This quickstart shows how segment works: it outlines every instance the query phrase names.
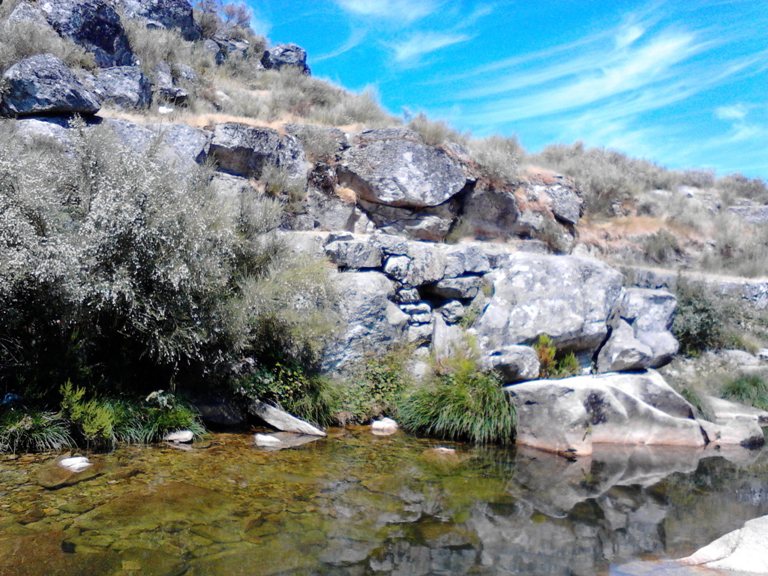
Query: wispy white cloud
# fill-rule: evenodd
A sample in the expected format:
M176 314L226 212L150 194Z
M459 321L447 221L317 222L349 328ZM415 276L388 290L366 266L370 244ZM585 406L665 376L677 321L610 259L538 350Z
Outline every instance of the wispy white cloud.
M471 36L464 34L433 32L426 31L413 34L406 39L398 43L390 45L394 53L395 60L400 63L412 63L416 61L421 57L447 47L470 40Z
M423 18L435 12L439 7L441 2L437 0L336 0L337 4L345 10L359 16L392 20L410 23Z
M360 46L367 37L367 30L363 28L356 28L352 33L348 39L340 46L330 52L316 56L312 60L315 62L320 62L340 56Z
M742 120L747 116L748 110L744 104L737 104L717 107L715 110L715 115L718 119L725 120Z

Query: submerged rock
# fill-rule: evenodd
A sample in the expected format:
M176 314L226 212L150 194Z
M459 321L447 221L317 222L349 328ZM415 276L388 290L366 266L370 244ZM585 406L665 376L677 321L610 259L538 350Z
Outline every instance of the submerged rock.
M255 434L254 439L255 445L273 451L299 447L320 440L320 436L314 435L300 434L288 432L278 432L271 434Z
M51 490L59 489L79 483L99 476L102 472L101 466L84 457L65 457L45 464L38 470L37 477L37 483L44 488Z

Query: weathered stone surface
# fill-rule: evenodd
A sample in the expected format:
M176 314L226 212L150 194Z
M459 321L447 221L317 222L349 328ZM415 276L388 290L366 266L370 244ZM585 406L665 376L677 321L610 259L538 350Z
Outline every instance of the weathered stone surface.
M725 535L686 558L678 561L683 564L703 567L716 570L723 570L751 574L768 574L768 554L766 554L766 545L768 541L768 515L746 522L742 528Z
M768 205L745 205L741 206L732 206L728 208L729 212L735 214L748 223L755 225L765 225L768 221Z
M477 187L467 195L461 220L462 231L466 234L481 240L500 238L509 238L515 235L517 231L517 223L520 213L517 199L512 191L500 191L483 187Z
M309 156L314 156L314 160L319 160L326 161L330 159L338 157L345 150L349 148L349 142L345 133L340 129L333 127L308 124L288 124L283 127L288 133L298 138L306 150ZM313 154L308 153L311 150Z
M439 298L464 300L474 298L478 293L482 285L482 278L477 276L465 276L467 277L450 278L446 278L428 286L425 289L428 293Z
M359 140L344 154L339 173L341 184L354 189L359 198L369 202L401 207L422 208L443 204L464 189L468 180L463 168L444 151L421 143L415 135L407 139L401 138L401 133L397 132L398 137L393 138L392 130L371 130L362 133L363 144Z
M455 278L467 274L483 274L489 272L491 268L491 261L487 251L487 247L477 243L463 243L460 244L448 246L446 252L446 265L444 273L444 278Z
M432 352L435 362L439 363L456 355L459 350L465 350L467 346L465 331L459 325L448 325L440 315L435 315L433 323L432 342Z
M613 329L611 336L598 357L598 370L604 372L659 367L670 362L679 349L679 344L671 331L677 299L668 291L634 288L625 289L612 323Z
M584 454L591 454L594 444L634 444L702 447L707 442L698 422L684 413L693 414L690 405L666 383L658 373L650 372L637 374L609 374L597 376L582 376L557 380L542 380L510 386L505 389L512 397L518 412L517 443L553 452Z
M105 0L54 0L40 3L40 7L47 20L60 35L72 40L94 54L97 65L101 67L128 66L134 64L134 58L126 35L119 17L111 3Z
M540 362L537 353L533 348L526 346L510 346L501 349L495 350L482 359L483 366L488 369L498 371L506 384L522 381L531 380L538 378L540 371Z
M326 254L331 261L339 267L345 269L361 269L380 268L382 264L382 253L380 248L364 237L353 237L334 240L332 236L329 243L325 247Z
M50 117L48 118L21 118L12 121L15 132L15 136L19 138L28 145L32 145L41 140L45 141L48 145L53 144L65 151L69 151L73 150L74 142L68 128L68 119L64 118Z
M180 31L185 40L192 41L201 39L201 30L194 20L192 5L188 0L117 0L128 17L145 19L148 28L176 29Z
M475 326L481 343L487 351L512 345L533 343L541 334L548 334L558 348L592 353L603 343L608 331L607 320L621 292L622 277L619 272L600 262L584 258L515 253L504 259L499 268L485 276L493 282L494 294Z
M52 29L51 28L41 10L25 1L23 1L18 3L14 9L8 17L8 22L19 23L32 23Z
M341 332L329 343L324 355L323 366L325 371L333 372L348 368L372 352L379 354L402 341L409 318L390 299L394 294L394 285L380 272L366 271L368 272L347 272L336 275L333 279L337 291L341 296L339 305L342 323Z
M748 448L756 448L764 445L765 441L763 431L754 419L742 418L734 418L727 420L721 420L714 423L699 419L699 422L709 442L715 446L742 446Z
M466 314L465 306L460 302L456 300L452 300L441 306L438 310L448 324L454 324L459 323Z
M264 52L261 61L264 68L280 70L286 67L294 67L304 74L310 75L310 69L307 64L307 54L305 50L296 44L282 44L270 48Z
M445 271L445 263L444 246L419 242L412 242L401 245L397 251L403 254L392 256L386 259L384 270L387 275L406 286L417 287L439 281L443 278ZM386 254L391 250L387 247L382 245L382 250ZM382 237L374 238L375 242L380 242Z
M423 208L404 208L369 202L363 199L358 199L358 204L365 212L378 229L384 233L401 235L411 239L435 242L441 242L445 240L456 220L461 204L454 198L439 206Z
M268 424L281 431L322 437L326 436L325 432L308 423L293 416L284 411L279 409L264 402L254 402L249 407L249 412L263 420Z
M557 184L544 186L536 185L534 187L538 193L549 197L551 211L557 219L571 225L577 224L581 216L583 209L583 200L574 187L569 185Z
M152 96L152 89L150 81L142 72L140 68L131 66L121 66L101 69L94 78L92 88L94 93L100 102L111 104L119 108L128 109L144 109L150 107Z
M4 115L15 116L62 114L73 114L92 115L99 111L100 105L95 95L85 87L61 60L50 54L42 54L27 58L11 66L2 76L6 86L0 105L0 110Z
M284 169L289 178L297 180L306 179L306 171L307 167L303 150L295 137L289 135L281 136L277 131L265 128L258 128L236 123L224 123L216 126L210 148L210 156L217 162L219 170L238 176L260 178L265 167L270 166Z
M166 62L161 62L154 68L154 89L157 96L166 101L174 104L182 106L186 104L190 94L184 89L176 85L174 81L172 71L170 65Z
M125 120L117 119L108 119L104 122L109 126L122 144L139 153L146 153L154 144L159 146L158 153L162 159L186 171L198 164L204 162L207 156L211 138L210 133L186 125L162 124L139 125Z
M631 326L624 319L619 319L613 328L610 337L599 353L597 361L598 372L607 372L633 370L650 367L653 354L651 348L638 341Z
M711 396L705 396L701 399L713 417L715 422L737 419L746 419L754 421L761 427L768 427L768 412L766 411Z

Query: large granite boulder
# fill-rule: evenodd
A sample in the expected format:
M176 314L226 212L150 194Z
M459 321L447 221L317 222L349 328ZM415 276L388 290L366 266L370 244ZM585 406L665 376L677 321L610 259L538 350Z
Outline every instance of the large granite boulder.
M674 295L667 291L636 288L630 288L625 291L612 320L612 334L597 358L598 371L603 372L622 370L631 370L660 367L670 362L679 349L679 344L671 331L677 301Z
M378 271L340 273L334 277L335 288L340 297L340 312L343 323L341 333L329 343L324 355L323 366L324 371L335 372L350 368L371 353L379 354L393 346L402 343L409 317L397 307L390 299L394 294L394 284Z
M497 371L506 384L535 379L539 377L540 369L540 361L536 351L532 348L527 346L509 346L491 352L481 359L483 368Z
M118 0L127 16L134 18L140 18L145 19L148 28L177 29L185 40L192 41L201 39L201 30L193 18L193 9L191 3L187 0Z
M349 150L345 151L339 171L339 177L342 184L354 190L359 198L369 203L400 207L417 208L435 207L446 202L464 189L469 180L461 164L444 150L424 144L416 134L404 129L381 129L366 131L359 135Z
M27 58L11 66L2 76L6 87L0 106L0 110L4 115L13 116L67 114L93 115L101 108L95 95L85 87L61 60L50 54L42 54Z
M725 535L686 558L679 560L681 564L719 571L727 571L740 574L768 574L768 555L765 551L768 547L768 515L745 522L743 527Z
M101 67L128 66L134 64L134 58L130 48L129 42L119 16L111 3L106 0L54 0L40 3L40 7L47 20L60 35L72 40L94 54L97 65Z
M622 274L603 263L585 258L517 253L513 253L504 258L498 269L485 276L493 283L493 294L485 310L475 325L480 342L487 351L520 344L532 344L541 334L549 335L558 349L593 354L608 336L608 319L622 291Z
M261 60L262 65L267 69L272 69L279 70L287 67L291 67L297 69L304 74L309 75L311 72L307 64L307 54L305 50L296 44L281 44L268 49L264 53Z
M140 154L147 153L153 146L157 146L157 152L160 158L178 168L186 174L197 164L203 163L207 157L211 137L209 132L185 125L171 124L155 124L141 125L119 119L106 119L105 124L109 126L121 144Z
M516 406L518 419L517 443L553 452L583 455L592 453L593 444L659 445L676 446L703 447L707 442L700 425L693 417L693 408L655 372L582 376L557 380L540 380L506 387Z
M109 104L124 109L145 109L150 106L152 99L152 86L149 80L138 67L126 66L100 69L92 81L92 90L102 104Z
M31 23L51 29L46 19L41 10L25 1L23 1L18 3L14 9L8 17L8 22L15 23Z
M210 148L210 155L217 164L219 170L233 175L251 178L260 178L266 166L270 166L283 169L289 179L299 181L306 180L307 165L304 152L298 140L293 136L280 134L276 131L268 128L253 127L237 123L224 123L216 126Z
M177 85L173 77L171 66L166 62L161 62L154 68L154 90L158 97L170 103L182 106L187 104L189 96L189 92L183 88Z

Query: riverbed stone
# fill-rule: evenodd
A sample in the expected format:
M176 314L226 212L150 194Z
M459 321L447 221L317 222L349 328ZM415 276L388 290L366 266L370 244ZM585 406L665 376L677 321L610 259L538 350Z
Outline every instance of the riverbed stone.
M84 460L89 464L85 466L82 460L75 460L68 458L58 458L41 466L37 473L36 478L38 484L44 488L51 490L55 490L70 486L95 478L103 473L102 466L97 462L87 462L88 458ZM68 459L72 465L67 467L62 462L66 464Z
M265 402L255 401L249 407L249 412L263 420L267 423L280 431L313 436L325 437L326 433L311 424L293 416L282 410Z
M654 445L704 447L706 441L700 425L693 417L693 408L654 371L641 373L581 376L556 380L542 380L505 387L517 407L518 418L517 443L549 451L561 453L591 454L594 444Z

